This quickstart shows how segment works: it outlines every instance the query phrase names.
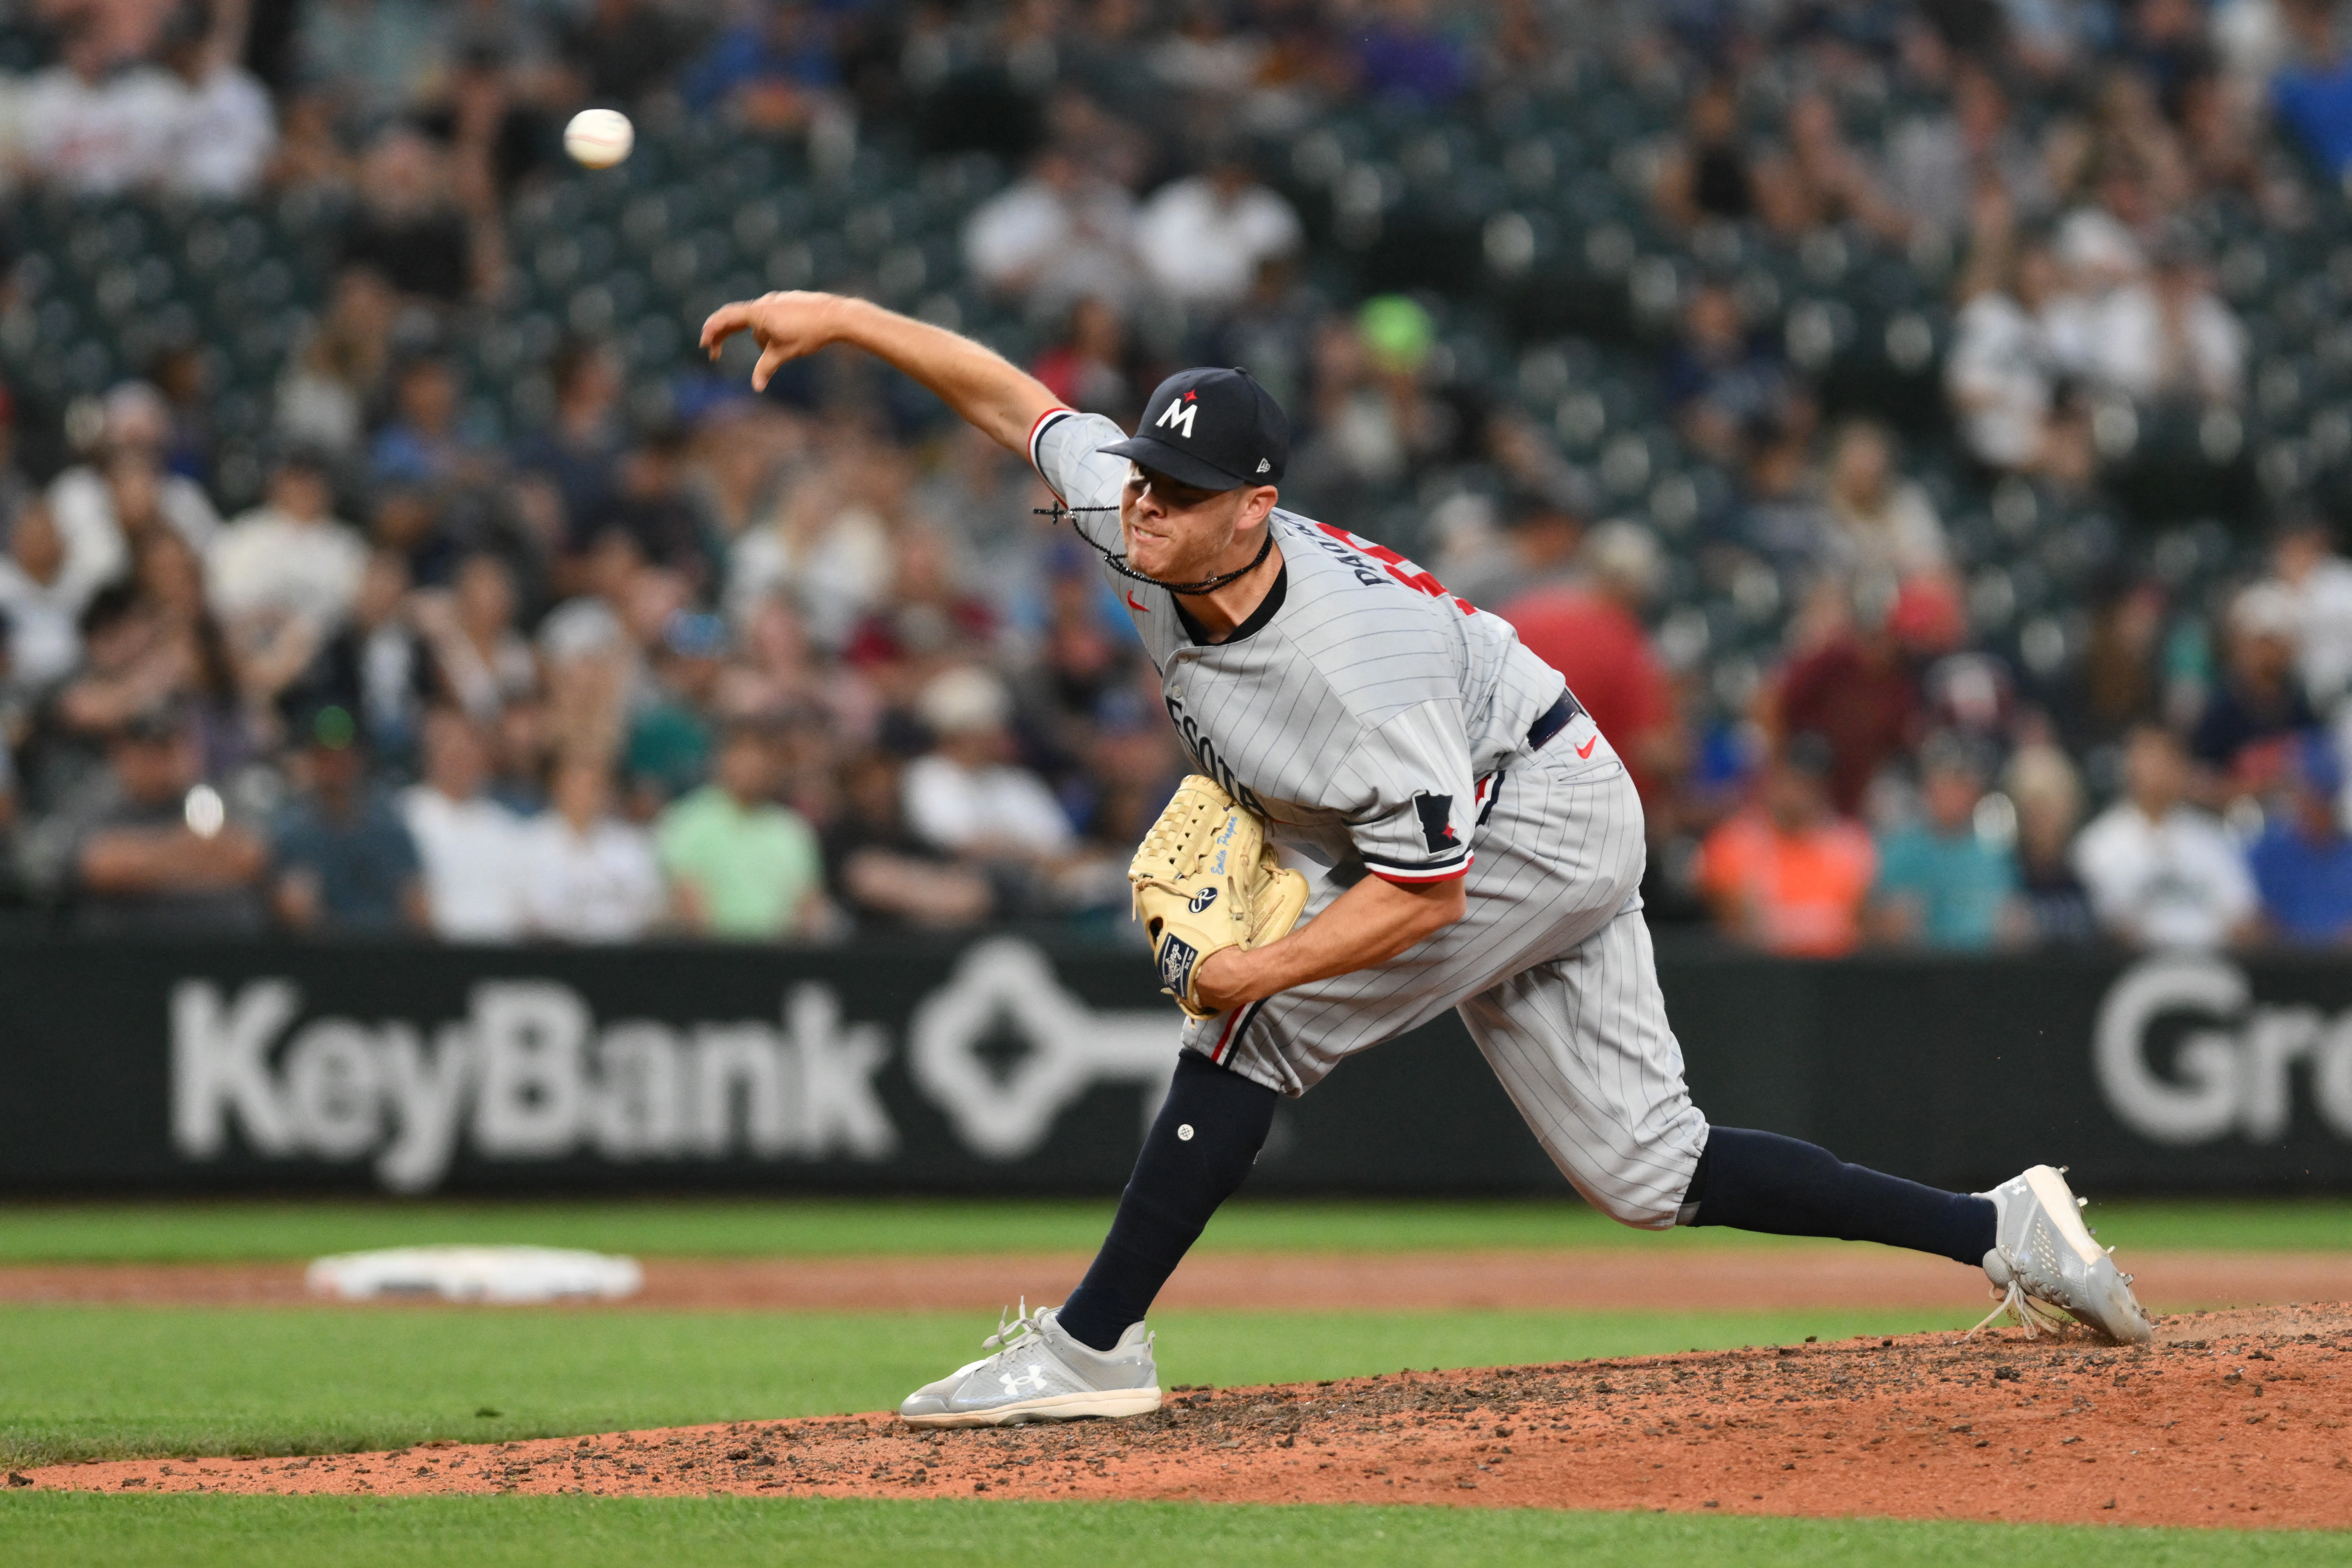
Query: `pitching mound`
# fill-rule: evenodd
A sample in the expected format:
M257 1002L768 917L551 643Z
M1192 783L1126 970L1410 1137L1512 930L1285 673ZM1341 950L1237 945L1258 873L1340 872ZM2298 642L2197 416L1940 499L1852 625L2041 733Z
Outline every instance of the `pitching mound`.
M1176 1391L1163 1410L1131 1421L921 1433L882 1415L760 1423L471 1447L441 1443L388 1453L310 1458L90 1463L8 1475L9 1485L86 1489L321 1493L582 1492L598 1495L752 1494L1181 1499L1258 1502L1378 1502L2285 1527L2352 1525L2352 1466L2344 1432L2352 1407L2352 1309L2312 1306L2166 1318L2154 1348L2126 1351L2007 1329L1968 1340L1951 1334L1491 1371L1416 1373L1271 1388Z

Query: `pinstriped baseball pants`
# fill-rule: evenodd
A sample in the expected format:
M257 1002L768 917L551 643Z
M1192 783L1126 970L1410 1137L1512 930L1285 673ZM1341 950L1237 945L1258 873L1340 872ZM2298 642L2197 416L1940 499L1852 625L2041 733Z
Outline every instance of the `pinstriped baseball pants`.
M1647 1229L1671 1227L1707 1137L1707 1124L1686 1093L1681 1052L1667 1019L1638 889L1646 854L1641 801L1623 768L1607 750L1587 760L1557 739L1542 754L1521 760L1495 784L1493 809L1476 836L1464 920L1385 964L1286 991L1230 1015L1187 1024L1184 1044L1257 1082L1294 1096L1312 1087L1347 1058L1410 1031L1449 1007L1456 1008L1490 1067L1554 1163L1590 1204L1624 1223ZM1318 888L1318 909L1340 889Z

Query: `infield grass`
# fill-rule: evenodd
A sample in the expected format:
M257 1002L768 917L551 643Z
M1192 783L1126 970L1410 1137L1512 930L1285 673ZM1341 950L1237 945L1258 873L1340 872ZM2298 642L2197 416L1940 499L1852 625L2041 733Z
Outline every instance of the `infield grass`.
M990 1323L971 1313L851 1314L307 1307L275 1309L17 1306L0 1308L0 1464L18 1468L89 1458L373 1450L437 1439L484 1441L890 1408L910 1389L977 1355ZM1154 1316L1163 1384L1252 1384L1437 1368L1520 1364L1966 1327L1974 1312L1890 1311L1649 1314L1502 1312L1168 1313Z
M984 1251L1089 1252L1099 1243L1113 1211L1111 1200L798 1199L487 1202L394 1199L0 1204L0 1262L291 1260L362 1248L436 1243L530 1243L658 1256L744 1257L903 1255ZM1773 1247L1813 1244L1712 1228L1655 1234L1628 1230L1570 1198L1470 1201L1237 1201L1220 1212L1199 1244L1201 1251L1280 1252ZM2132 1249L2341 1250L2352 1246L2352 1198L2095 1202L2088 1215L2106 1240Z
M471 1568L624 1568L790 1563L795 1568L935 1561L969 1568L1099 1568L1102 1563L1215 1563L1220 1568L1338 1563L1376 1568L1643 1568L1669 1561L1683 1568L1981 1568L1988 1563L2126 1561L2137 1568L2231 1568L2352 1562L2352 1535L2310 1532L2240 1532L1855 1520L1826 1521L1448 1509L795 1500L124 1498L42 1494L0 1499L0 1557L23 1568L210 1568L410 1567L422 1561L460 1562Z

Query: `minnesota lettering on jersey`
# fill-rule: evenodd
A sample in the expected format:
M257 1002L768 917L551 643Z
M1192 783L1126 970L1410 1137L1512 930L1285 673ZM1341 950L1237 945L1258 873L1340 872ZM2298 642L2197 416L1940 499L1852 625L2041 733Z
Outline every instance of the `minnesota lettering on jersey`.
M1201 731L1198 722L1184 710L1179 698L1163 690L1163 702L1181 740L1198 772L1215 780L1234 801L1264 818L1269 816L1264 805L1218 753L1213 741Z

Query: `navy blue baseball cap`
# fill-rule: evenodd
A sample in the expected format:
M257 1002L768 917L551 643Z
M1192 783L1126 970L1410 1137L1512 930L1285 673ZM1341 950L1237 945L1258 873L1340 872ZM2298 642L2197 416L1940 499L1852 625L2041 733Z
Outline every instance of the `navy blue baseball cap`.
M1279 483L1286 464L1289 438L1287 417L1271 395L1241 369L1199 368L1180 372L1163 381L1151 395L1135 436L1100 448L1186 485L1219 492L1244 486Z

